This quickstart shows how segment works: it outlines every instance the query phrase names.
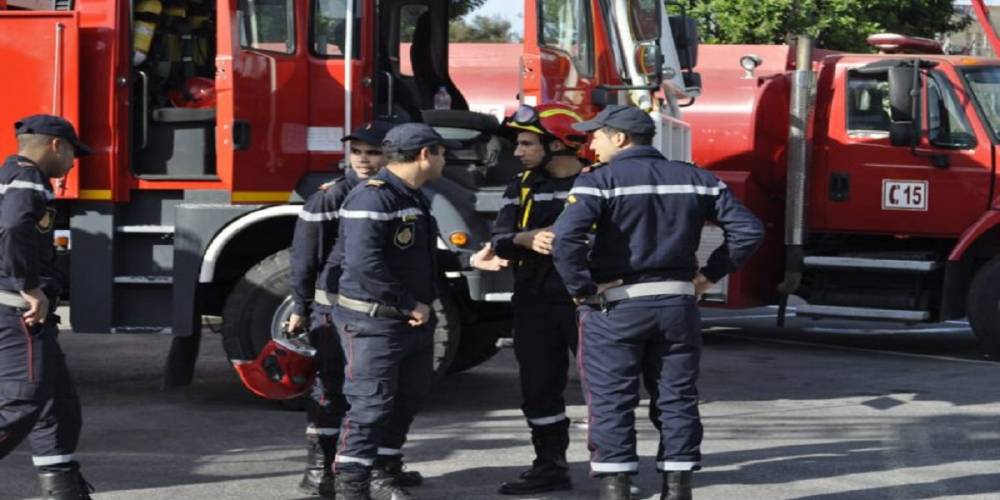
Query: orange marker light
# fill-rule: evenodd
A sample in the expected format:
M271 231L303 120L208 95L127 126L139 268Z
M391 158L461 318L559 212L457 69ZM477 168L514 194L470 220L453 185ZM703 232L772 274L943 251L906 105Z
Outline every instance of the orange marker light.
M465 247L469 242L469 235L464 232L458 231L450 234L449 241L454 245L460 247Z

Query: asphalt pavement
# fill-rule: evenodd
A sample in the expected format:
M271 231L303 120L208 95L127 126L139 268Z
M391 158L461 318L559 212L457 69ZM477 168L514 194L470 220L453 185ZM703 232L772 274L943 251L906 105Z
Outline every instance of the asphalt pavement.
M791 316L788 330L775 330L773 308L746 311L706 311L703 369L700 387L705 428L704 469L695 476L697 499L869 499L1000 498L1000 365L983 361L965 322L912 326L813 320ZM218 335L206 334L193 386L163 393L157 385L170 338L157 336L64 334L61 339L84 404L85 427L78 456L87 479L98 489L94 499L298 499L296 487L304 462L304 415L256 398L242 389L223 355ZM413 427L405 460L427 478L425 486L412 490L425 499L500 499L495 487L523 471L533 455L520 411L514 354L507 349L486 364L438 383ZM595 481L587 477L586 429L581 425L586 412L575 375L568 390L569 416L575 420L570 451L574 491L534 498L596 498ZM0 464L0 500L32 498L39 494L27 446L23 445ZM637 482L646 498L658 498L658 481L653 462L657 437L641 405L637 415L642 463Z

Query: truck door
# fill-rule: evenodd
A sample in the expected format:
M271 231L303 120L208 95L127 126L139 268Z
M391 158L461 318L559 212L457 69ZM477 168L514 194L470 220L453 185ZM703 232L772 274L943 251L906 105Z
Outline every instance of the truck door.
M523 90L526 104L554 101L580 106L589 105L591 100L590 91L593 87L595 78L594 20L591 0L526 0L525 7Z
M306 170L308 162L309 71L308 62L308 2L293 0L218 0L218 36L216 89L218 93L216 141L218 175L231 191L233 203L287 202L291 192Z
M372 118L372 73L374 48L373 39L374 2L353 0L353 57L346 57L347 10L348 0L316 0L311 3L309 54L310 85L309 90L309 124L307 139L311 170L328 168L344 156L343 145L339 139L350 132L344 128L353 128ZM351 61L351 124L345 124L345 93L347 89L347 65L344 61Z
M74 12L28 11L0 11L0 57L5 69L0 79L0 132L0 150L5 154L17 151L17 144L11 128L14 121L22 117L35 114L50 114L62 116L80 128L79 111L79 29L78 14ZM75 198L79 195L79 169L74 168L64 181L56 181L53 186L58 197Z
M971 100L958 92L942 68L925 71L921 108L922 134L914 155L908 147L892 146L889 141L888 72L843 71L831 97L819 98L819 104L827 100L833 111L825 114L817 104L817 116L829 116L828 132L817 131L817 159L810 224L816 230L908 235L957 236L980 216L987 206L990 190L991 163L989 139L972 127L970 116L974 116Z

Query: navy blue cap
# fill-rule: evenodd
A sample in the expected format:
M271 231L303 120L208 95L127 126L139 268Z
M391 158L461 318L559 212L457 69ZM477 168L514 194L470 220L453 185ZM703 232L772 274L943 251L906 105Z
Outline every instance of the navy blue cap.
M92 153L91 149L80 141L72 124L68 121L60 117L51 115L33 115L22 119L14 123L16 135L35 134L45 135L62 138L70 143L74 149L74 156L79 157L88 155Z
M456 149L461 147L461 142L445 139L429 125L422 123L408 123L394 126L385 136L382 144L384 151L415 151L428 146L439 144L449 148Z
M387 132L393 128L396 124L382 120L375 120L354 129L352 133L342 139L342 142L351 141L360 141L371 145L380 147L385 137Z
M610 105L605 108L592 119L571 125L574 129L585 132L591 132L604 127L611 127L626 132L638 134L655 134L655 124L648 114L633 106L617 105Z

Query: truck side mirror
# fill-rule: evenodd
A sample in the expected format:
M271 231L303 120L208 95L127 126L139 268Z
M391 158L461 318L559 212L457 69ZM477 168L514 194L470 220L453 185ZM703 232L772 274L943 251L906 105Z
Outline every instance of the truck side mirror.
M669 16L670 27L678 54L679 63L682 69L689 70L697 67L698 57L699 37L697 21L685 15Z
M663 58L660 46L658 41L649 41L640 43L636 47L635 60L638 71L644 76L658 80L662 77L663 69Z
M909 65L890 68L888 72L890 115L890 143L895 146L913 146L919 139L919 107L922 82L919 67Z

